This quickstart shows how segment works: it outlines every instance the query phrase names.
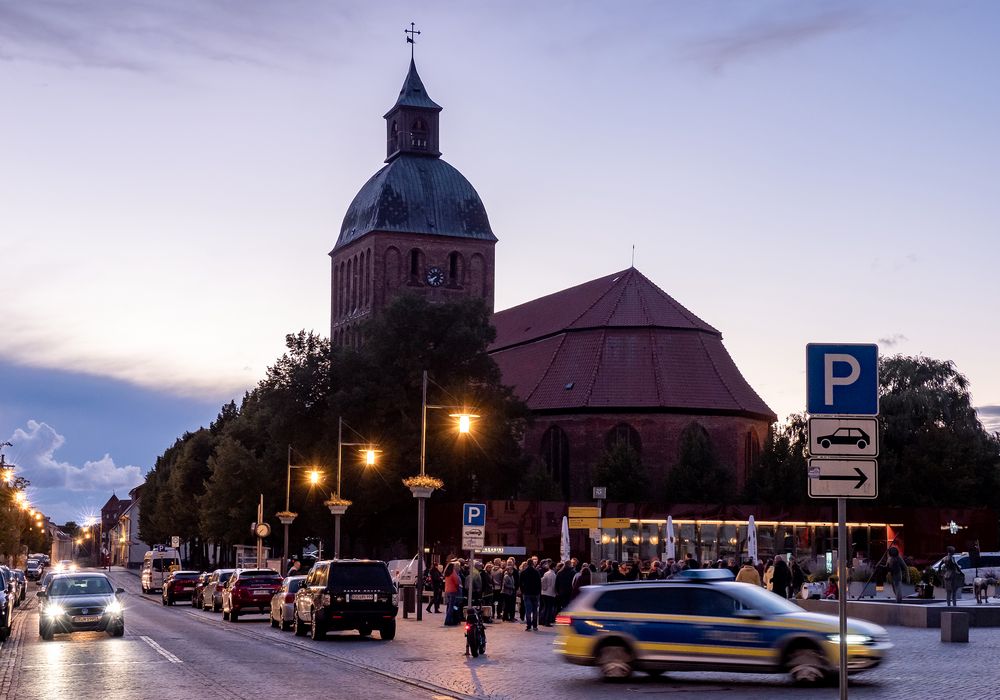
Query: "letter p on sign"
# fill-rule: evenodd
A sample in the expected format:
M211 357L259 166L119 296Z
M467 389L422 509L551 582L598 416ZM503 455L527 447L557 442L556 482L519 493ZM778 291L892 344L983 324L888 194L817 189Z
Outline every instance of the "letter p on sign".
M814 415L866 415L873 416L878 414L878 347L873 344L808 344L807 349L807 412Z

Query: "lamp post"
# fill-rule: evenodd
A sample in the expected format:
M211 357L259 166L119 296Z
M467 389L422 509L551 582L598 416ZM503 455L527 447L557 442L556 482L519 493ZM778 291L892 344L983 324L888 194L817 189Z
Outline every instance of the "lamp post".
M426 500L433 494L434 487L427 485L413 485L409 487L413 495L418 501L417 543L418 555L417 583L416 588L417 620L421 622L423 609L422 603L424 572L425 520ZM428 409L438 409L457 410L461 412L449 414L453 418L457 418L459 433L464 434L469 433L471 428L471 420L480 417L453 406L437 405L428 405L427 401L428 379L428 373L424 369L422 376L421 442L420 447L420 478L426 478L426 423Z
M341 518L346 512L351 503L341 497L343 449L344 446L365 447L362 452L365 456L365 467L374 466L377 452L379 452L370 441L360 442L343 442L343 429L345 425L355 434L362 437L356 430L339 417L338 422L338 450L337 465L336 488L330 499L326 503L335 521L334 550L334 559L340 559L341 531Z
M316 485L319 481L321 476L321 472L311 465L292 465L292 447L289 443L287 455L286 486L286 497L285 510L277 514L277 516L282 524L284 529L282 554L283 558L282 567L283 569L281 573L285 573L284 568L289 557L289 528L298 514L290 511L290 498L291 470L297 468L307 468L311 470L309 475L311 484Z

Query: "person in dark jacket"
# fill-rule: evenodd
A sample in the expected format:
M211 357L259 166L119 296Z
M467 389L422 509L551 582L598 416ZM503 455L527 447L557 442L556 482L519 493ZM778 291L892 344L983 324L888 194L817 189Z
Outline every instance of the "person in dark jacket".
M791 571L781 555L777 555L774 560L774 564L771 579L771 591L787 599L788 597L788 591L791 584Z
M792 559L790 568L791 574L791 598L798 598L802 588L806 581L806 576L804 571L796 559Z
M541 575L535 567L532 559L528 559L525 568L521 573L520 582L521 590L525 611L526 630L538 630L538 615L541 591Z
M432 612L431 608L434 608L433 613L440 613L440 606L442 602L444 586L444 577L438 565L432 565L428 572L431 585L432 599L428 605L427 610L428 614Z
M573 580L576 574L575 569L565 561L563 568L557 572L556 589L557 604L560 610L566 607L571 599L573 586Z
M577 596L583 586L591 585L591 572L589 567L584 566L579 575L575 577L572 583L572 589L571 600Z

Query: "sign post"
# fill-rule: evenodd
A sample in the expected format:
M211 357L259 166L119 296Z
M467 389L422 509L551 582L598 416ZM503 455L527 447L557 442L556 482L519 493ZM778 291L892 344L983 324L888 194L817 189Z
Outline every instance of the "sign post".
M472 578L475 574L475 552L482 549L485 543L486 505L481 503L467 503L463 505L462 528L462 548L469 551L469 576L466 582L468 590L468 606L471 607L473 601Z
M808 490L811 498L837 498L839 649L839 687L841 700L848 700L847 650L847 560L850 555L846 521L846 498L876 498L877 494L878 416L879 408L878 385L878 346L873 344L808 344L806 350L808 431L809 435Z

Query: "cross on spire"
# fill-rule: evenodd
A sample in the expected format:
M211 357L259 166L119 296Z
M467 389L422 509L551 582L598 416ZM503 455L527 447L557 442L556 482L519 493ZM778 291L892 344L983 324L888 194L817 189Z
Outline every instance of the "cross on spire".
M404 33L407 34L406 41L408 43L411 45L411 61L414 57L415 38L422 33L418 30L415 30L415 23L411 22L409 30L404 29Z

